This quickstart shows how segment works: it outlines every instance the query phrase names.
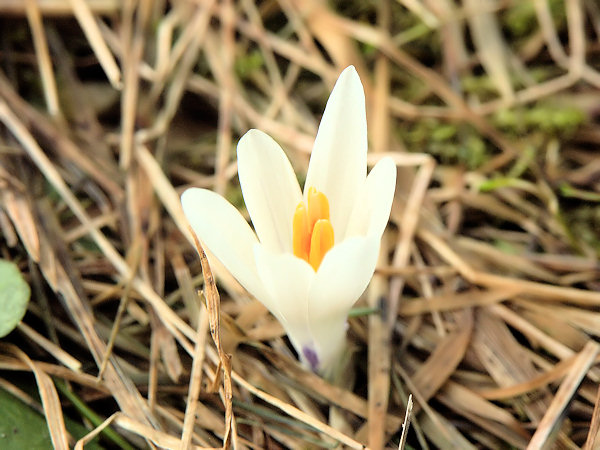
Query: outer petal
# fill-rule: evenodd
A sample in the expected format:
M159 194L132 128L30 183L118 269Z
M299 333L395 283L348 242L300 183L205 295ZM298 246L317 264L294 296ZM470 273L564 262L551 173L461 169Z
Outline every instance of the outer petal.
M347 314L327 317L317 317L312 319L310 323L311 329L311 333L314 339L314 350L317 357L315 369L323 375L327 377L335 371L335 367L340 363L343 352L346 348L347 320ZM310 365L315 367L315 364Z
M392 158L383 158L375 165L369 174L357 198L348 223L345 239L352 236L361 236L372 235L380 238L388 222L389 218L395 190L396 178L397 170Z
M379 239L373 236L368 237L354 237L334 247L325 257L318 270L316 278L309 295L309 316L310 332L314 340L319 358L319 371L326 375L338 361L345 347L346 333L346 320L349 309L361 295L372 277L375 267L379 250Z
M246 221L232 204L228 202L222 197L210 190L196 188L192 188L185 191L181 198L184 213L197 236L207 247L225 266L247 291L259 299L265 296L265 290L258 276L254 260L253 246L258 242L256 236Z
M290 254L279 254L271 252L263 245L257 244L254 248L257 269L263 283L269 293L270 303L263 302L282 324L297 351L301 356L304 347L312 343L308 321L308 297L310 288L315 278L315 272L307 262Z
M334 247L326 254L318 270L309 294L309 320L311 324L319 317L328 317L341 316L346 317L348 311L364 291L373 275L379 253L380 239L374 235L365 237L353 237ZM322 333L313 329L313 334L316 340Z
M260 241L270 250L278 252L292 252L292 222L295 209L297 205L301 200L301 192L295 174L289 161L282 149L271 137L258 130L249 130L239 142L237 151L238 161L238 172L245 203Z
M311 186L323 192L329 199L331 220L336 236L344 236L347 221L360 188L366 176L367 130L364 91L359 77L354 67L350 66L342 72L329 98L316 138L311 156L304 190L305 194Z

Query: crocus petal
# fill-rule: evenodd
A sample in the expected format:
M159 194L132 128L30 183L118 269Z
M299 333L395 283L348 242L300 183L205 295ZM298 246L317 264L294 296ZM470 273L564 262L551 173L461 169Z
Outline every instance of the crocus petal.
M185 191L181 197L184 212L193 230L197 236L210 251L230 272L246 290L259 299L265 296L265 290L258 276L254 260L253 246L258 242L256 236L249 225L237 209L222 197L212 191L198 188L192 188Z
M308 362L312 369L317 371L325 376L329 376L340 362L343 352L346 347L347 314L327 317L318 317L313 319L310 323L310 328L311 334L314 340L314 351L316 356L315 360Z
M309 294L309 319L311 323L319 318L341 315L345 317L351 307L365 290L375 270L380 244L379 237L373 236L353 237L334 247L326 254L318 270Z
M237 152L238 162L238 172L245 203L257 234L262 244L272 251L281 252L292 252L292 222L295 209L302 198L300 188L290 162L281 148L271 137L258 130L250 130L239 141Z
M383 158L375 165L369 174L359 194L349 219L345 237L373 235L380 238L388 222L389 218L395 190L396 178L396 166L391 158Z
M320 360L319 371L325 375L337 364L345 346L346 326L346 321L349 310L366 288L373 274L379 251L379 239L372 236L351 238L333 248L325 257L319 269L309 294L309 315L310 333L316 344L316 350Z
M264 246L256 243L254 250L257 271L263 283L269 294L267 301L260 299L265 305L278 319L282 324L295 347L301 355L302 348L312 342L308 324L308 293L315 277L315 272L307 262L290 254L284 254L271 252Z
M366 176L367 132L364 91L359 77L354 67L350 66L342 72L330 96L317 134L312 152L304 190L305 195L309 187L314 187L325 194L329 198L331 220L336 236L344 236L347 221L360 188Z

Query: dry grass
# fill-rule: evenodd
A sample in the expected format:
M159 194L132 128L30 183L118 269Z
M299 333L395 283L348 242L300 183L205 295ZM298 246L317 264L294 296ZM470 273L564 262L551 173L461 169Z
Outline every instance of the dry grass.
M64 427L63 414L78 417L69 396L57 393L58 383L102 416L79 446L110 425L136 447L199 448L391 448L400 446L430 448L597 448L600 423L600 349L599 184L600 9L594 0L509 1L392 0L325 3L317 0L220 1L6 0L0 3L0 121L3 125L0 152L0 247L3 257L18 263L34 292L25 321L0 345L0 386L44 412L56 449L75 444ZM326 97L341 69L355 64L366 88L372 164L384 155L392 155L400 173L390 225L384 237L378 271L350 321L349 334L353 355L347 378L333 385L299 366L279 324L220 267L199 259L177 197L188 186L210 187L243 208L236 174L235 143L248 128L262 129L282 144L302 178ZM34 373L42 404L21 390L14 371ZM415 403L405 418L410 393Z

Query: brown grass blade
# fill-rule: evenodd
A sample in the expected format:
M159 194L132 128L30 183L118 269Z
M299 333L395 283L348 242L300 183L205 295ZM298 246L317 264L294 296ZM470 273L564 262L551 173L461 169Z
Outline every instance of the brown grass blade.
M578 355L572 367L572 369L562 383L553 400L537 428L527 448L531 450L541 448L550 444L553 430L557 430L560 425L565 410L572 399L579 385L585 376L586 373L595 362L596 358L600 351L600 345L594 342L588 342L585 347Z
M37 232L37 227L29 203L21 190L17 190L11 187L4 187L2 190L2 197L3 205L9 217L29 255L34 262L39 262L40 256L40 247L39 238Z
M593 414L591 420L589 430L586 441L583 447L583 450L592 450L597 448L599 441L598 439L600 431L600 386L597 391Z
M438 342L435 349L428 358L411 377L416 388L420 393L423 400L428 401L443 385L454 371L463 358L471 339L471 333L473 329L473 311L465 308L462 312L455 314L455 330L449 333Z
M35 49L42 81L44 88L44 94L48 111L51 116L56 116L60 115L60 110L56 82L49 52L48 45L43 27L42 17L39 6L35 0L25 0L25 7L27 18L32 32Z
M106 75L112 86L116 89L122 89L122 79L120 70L102 35L102 34L90 7L84 0L69 0L74 14L77 19L98 59Z
M482 1L470 0L466 0L462 3L469 11L467 18L473 41L479 58L488 75L500 93L504 100L511 101L514 95L508 67L508 49L501 32L499 21L497 16L490 8L494 3L488 0Z
M195 240L196 248L200 257L205 284L204 296L206 300L206 306L208 310L208 319L210 326L211 335L216 346L219 358L219 369L222 369L225 409L225 431L223 441L223 448L227 448L232 437L231 433L233 422L232 389L231 356L225 353L221 345L220 322L220 298L212 272L205 253L203 249L192 230L190 230ZM200 359L202 349L198 348L196 357ZM196 380L197 388L199 387L199 382ZM202 331L199 327L198 334ZM236 440L235 435L232 439ZM221 375L220 371L217 376ZM199 338L197 342L201 341Z
M204 361L204 349L206 345L206 338L209 327L209 314L204 306L200 311L198 318L198 323L197 336L193 358L192 368L185 413L185 417L180 446L181 450L190 448L193 430L195 424L199 397L202 379L202 368ZM227 448L224 441L224 448ZM223 434L227 436L227 431Z
M503 322L485 310L481 310L476 314L473 348L482 364L498 385L507 387L517 382L529 380L538 374L532 362ZM517 402L518 407L523 409L534 423L540 420L549 403L548 398L549 393L543 389L536 398L526 402Z

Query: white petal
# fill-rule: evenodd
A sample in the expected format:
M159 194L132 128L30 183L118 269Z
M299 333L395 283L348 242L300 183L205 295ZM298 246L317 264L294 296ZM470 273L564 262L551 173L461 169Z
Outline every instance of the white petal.
M366 177L367 131L364 90L355 68L351 65L342 72L329 98L315 141L310 161L304 191L305 195L309 187L314 187L325 194L329 199L331 220L336 236L344 236L348 218L351 212L356 197Z
M314 341L314 350L316 354L316 360L317 364L316 371L325 376L330 375L334 370L336 365L340 363L343 352L347 347L347 314L327 317L320 317L312 318L310 323L311 331ZM314 371L316 367L312 367Z
M301 356L303 352L303 348L312 343L312 338L308 324L308 296L310 288L315 278L315 272L307 262L290 254L280 254L271 252L263 245L257 244L254 248L257 269L271 300L270 304L264 303L267 308L275 315L282 324L294 346Z
M381 237L385 228L388 223L395 190L396 178L396 166L391 158L383 158L375 165L369 174L356 200L352 213L348 222L345 238L353 236L362 236L371 235Z
M253 246L258 242L256 236L249 225L236 208L219 195L209 190L196 188L192 188L185 191L181 196L181 200L184 212L194 232L200 240L210 251L224 265L246 290L259 299L265 296L265 290L259 278L255 267Z
M319 318L333 318L337 316L346 316L350 308L362 294L367 286L374 272L379 252L380 240L375 235L365 237L353 237L334 247L326 254L317 272L316 277L309 294L309 320L311 324Z
M309 294L309 317L310 333L314 340L316 349L319 359L319 371L325 375L332 370L334 365L339 363L341 354L346 346L346 321L349 310L366 288L373 274L379 251L379 238L371 237L354 237L336 246L325 255Z
M292 252L292 224L295 208L301 200L301 192L295 174L289 161L282 149L271 137L257 130L250 130L239 141L237 152L238 162L238 172L245 203L257 234L262 244L272 251L281 252Z

